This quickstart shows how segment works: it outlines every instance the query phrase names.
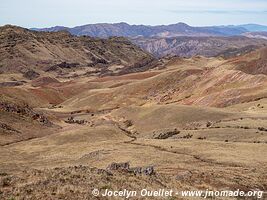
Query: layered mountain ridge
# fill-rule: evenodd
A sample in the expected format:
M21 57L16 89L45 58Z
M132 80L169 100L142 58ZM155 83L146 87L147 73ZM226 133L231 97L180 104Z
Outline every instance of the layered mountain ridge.
M175 56L188 57L197 55L210 56L208 57L221 55L226 57L240 55L262 47L266 44L266 35L267 27L265 26L255 24L251 24L223 26L197 27L190 26L184 23L180 23L168 25L153 26L139 25L130 25L126 23L117 23L113 24L103 23L98 24L90 24L71 28L58 26L50 28L38 29L33 30L55 32L64 30L70 32L71 34L80 36L85 35L95 37L106 38L116 36L121 36L129 38L134 43L146 51L158 57L169 55Z
M161 57L169 55L173 56L188 57L199 55L208 57L219 56L228 57L232 57L250 52L257 49L261 48L267 45L267 40L260 38L257 39L252 37L250 38L242 36L216 37L197 37L179 36L181 37L165 38L160 38L156 37L150 38L144 38L142 37L131 39L131 41L139 46L143 49L158 57Z
M166 25L151 26L147 25L130 25L126 23L117 23L111 24L107 23L91 24L86 25L78 26L71 28L62 26L58 26L49 28L33 28L33 30L42 31L58 31L65 30L69 32L74 35L86 35L94 37L102 37L104 38L113 36L134 37L140 36L145 37L166 37L189 36L227 36L240 35L246 32L259 31L267 31L267 27L253 24L249 24L236 26L218 26L196 27L190 26L184 23L179 22L181 23Z

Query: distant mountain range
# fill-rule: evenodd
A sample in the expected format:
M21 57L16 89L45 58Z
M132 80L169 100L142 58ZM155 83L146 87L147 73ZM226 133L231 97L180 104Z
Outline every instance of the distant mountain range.
M83 36L87 36L103 38L107 38L115 36L120 36L129 38L134 43L146 51L157 57L168 56L166 55L189 57L197 55L201 55L209 57L218 56L230 57L249 52L267 45L267 26L252 24L220 26L198 27L193 27L184 23L180 23L168 25L151 26L141 25L130 25L126 23L116 23L114 24L103 23L99 24L90 24L82 26L78 26L73 28L58 26L50 28L36 29L32 29L38 31L54 32L61 31L69 31L72 35Z
M245 24L243 25L236 26L234 27L239 27L244 28L250 32L263 32L267 31L267 26L260 25L256 24Z
M241 35L248 32L258 32L267 31L267 26L265 26L254 24L248 24L233 26L235 25L223 26L218 26L196 27L190 26L184 23L180 23L168 25L151 26L145 25L130 25L126 23L116 23L112 24L106 23L100 23L98 24L90 24L81 26L77 26L72 28L61 26L57 26L49 28L32 28L32 30L41 31L45 31L54 32L66 30L67 31L74 35L82 36L83 35L95 37L105 38L113 36L134 37L166 37L189 36L228 36Z

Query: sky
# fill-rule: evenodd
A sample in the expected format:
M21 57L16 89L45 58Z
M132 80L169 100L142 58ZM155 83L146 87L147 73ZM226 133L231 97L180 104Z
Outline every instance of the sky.
M58 26L56 25L72 27L80 25L98 23L109 23L126 22L130 24L158 25L165 24L171 24L181 22L194 26L225 25L232 25L254 23L267 25L267 0L1 0L0 5L0 25L11 24L29 28L37 27L35 28Z

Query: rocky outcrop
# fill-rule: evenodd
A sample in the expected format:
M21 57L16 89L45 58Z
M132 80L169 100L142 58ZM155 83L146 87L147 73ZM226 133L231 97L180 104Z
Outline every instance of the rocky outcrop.
M158 130L153 132L153 137L151 138L156 139L166 139L176 135L180 133L181 132L176 129L165 129L163 130Z
M112 163L107 167L107 170L129 170L130 166L129 162L121 163L114 163L116 162Z
M20 131L19 131L4 123L1 123L0 121L0 131L1 129L5 132L11 132L16 133L20 133Z
M115 170L124 171L128 173L133 173L135 175L141 175L150 176L155 174L155 171L153 166L141 167L130 167L130 166L129 162L121 163L114 163L116 162L112 163L107 167L107 170L112 171L117 171Z
M20 86L24 84L26 82L24 81L10 81L8 82L2 82L0 83L0 87L11 87Z
M37 121L41 124L48 126L51 126L52 124L48 118L44 115L35 111L30 107L27 105L21 106L23 105L18 105L10 103L0 102L0 110L8 112L17 114L22 116L31 118L33 120Z
M44 70L47 72L51 71L55 71L59 69L69 69L77 67L81 64L77 63L74 63L62 62L61 63L51 66Z
M88 121L84 120L75 120L74 117L70 116L72 117L70 117L66 120L65 121L66 123L73 124L78 124L83 125L88 123Z
M23 76L28 79L32 80L37 78L41 75L40 74L31 69L23 73Z
M258 127L258 130L261 131L267 131L267 128L262 127Z

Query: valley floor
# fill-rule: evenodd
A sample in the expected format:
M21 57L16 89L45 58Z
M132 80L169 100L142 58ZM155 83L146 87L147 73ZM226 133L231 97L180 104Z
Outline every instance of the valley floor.
M70 199L85 198L93 199L90 192L94 187L104 190L107 186L114 190L123 187L138 190L146 187L157 189L161 187L174 189L207 190L222 190L226 189L247 191L252 190L261 190L265 191L267 186L266 159L267 150L266 146L267 132L257 128L267 123L267 117L250 114L244 118L229 117L208 127L201 127L190 129L186 127L179 129L180 133L165 139L154 139L152 134L132 133L128 130L132 126L124 128L120 121L115 121L116 115L119 111L115 110L110 112L97 114L93 117L89 114L76 114L75 118L87 120L91 118L95 122L93 127L89 124L82 125L75 123L71 124L65 123L57 133L43 137L15 143L0 147L1 189L1 197L20 198L27 197L47 199L55 199L66 198ZM153 166L157 174L150 176L137 176L121 171L115 171L112 176L105 171L98 172L97 169L105 169L113 162L119 163L129 162L132 167ZM138 130L148 130L148 128L140 126ZM185 106L181 109L189 109ZM59 116L63 114L55 113Z

